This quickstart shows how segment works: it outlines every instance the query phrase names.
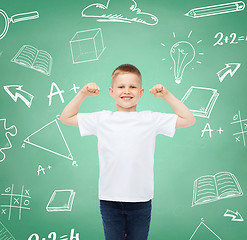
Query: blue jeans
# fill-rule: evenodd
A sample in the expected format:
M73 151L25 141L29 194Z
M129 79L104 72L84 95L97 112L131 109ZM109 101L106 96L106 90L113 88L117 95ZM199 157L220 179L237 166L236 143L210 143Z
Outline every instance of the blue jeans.
M144 202L120 202L100 200L100 208L104 230L105 238L107 240L147 240L149 231L151 216L151 200Z

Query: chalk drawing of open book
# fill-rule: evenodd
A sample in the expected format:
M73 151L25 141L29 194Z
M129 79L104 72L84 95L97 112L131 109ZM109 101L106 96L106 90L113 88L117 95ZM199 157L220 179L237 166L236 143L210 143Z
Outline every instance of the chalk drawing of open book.
M28 45L24 45L18 52L11 61L29 68L33 69L42 73L49 76L51 72L52 63L52 59L51 55L47 52L43 50L39 50L32 46Z
M200 177L194 181L192 207L196 205L204 204L222 199L227 198L238 197L243 195L242 189L241 188L236 177L232 173L228 172L220 172L214 175L208 175Z

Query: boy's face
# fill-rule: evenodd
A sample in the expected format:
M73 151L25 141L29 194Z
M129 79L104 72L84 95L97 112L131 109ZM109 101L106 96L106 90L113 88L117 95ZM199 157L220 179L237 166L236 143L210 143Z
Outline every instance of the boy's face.
M111 96L115 99L117 107L117 111L126 111L124 112L136 111L136 106L138 102L138 100L142 97L144 93L144 89L140 87L140 81L139 77L135 74L131 73L119 73L115 78L113 82L113 86L109 88L109 92Z

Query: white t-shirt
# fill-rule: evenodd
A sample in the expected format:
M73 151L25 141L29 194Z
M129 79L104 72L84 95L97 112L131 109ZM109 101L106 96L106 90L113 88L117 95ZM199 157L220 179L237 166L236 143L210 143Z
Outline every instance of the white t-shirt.
M103 110L103 111L91 113L77 113L78 123L81 136L94 135L98 136L98 149L100 173L99 178L99 199L104 200L130 202L140 202L147 201L153 198L153 172L155 144L156 135L161 134L171 137L174 135L177 115L149 111L135 112L126 112L120 111L114 112Z

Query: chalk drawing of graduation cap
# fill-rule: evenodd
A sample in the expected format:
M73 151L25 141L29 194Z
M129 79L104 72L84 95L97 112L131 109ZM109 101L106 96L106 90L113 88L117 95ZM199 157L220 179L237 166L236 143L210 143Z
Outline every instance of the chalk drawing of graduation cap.
M137 8L137 4L134 0L128 1L120 1L122 2L111 0L113 1L108 0L106 5L104 5L100 3L94 3L86 7L82 10L82 17L91 17L100 18L96 20L102 22L123 22L130 23L135 22L142 23L148 25L155 25L158 23L158 19L155 15L141 11L141 9Z

